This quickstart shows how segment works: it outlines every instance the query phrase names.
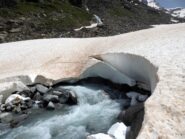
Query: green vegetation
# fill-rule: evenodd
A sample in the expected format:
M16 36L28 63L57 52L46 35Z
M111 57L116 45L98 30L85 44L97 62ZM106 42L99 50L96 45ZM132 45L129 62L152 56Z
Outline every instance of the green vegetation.
M1 8L0 12L0 16L4 18L17 18L22 17L35 19L37 21L32 20L33 24L35 22L37 22L37 25L42 26L45 28L51 29L65 29L73 27L80 26L86 24L88 24L92 17L92 15L86 12L85 9L76 7L71 5L68 1L64 1L56 0L54 2L36 3L26 2L22 3L18 3L15 7L7 8Z
M110 15L114 16L118 16L123 17L123 16L127 17L131 17L135 14L131 11L126 9L121 6L116 6L118 7L115 7L109 10Z

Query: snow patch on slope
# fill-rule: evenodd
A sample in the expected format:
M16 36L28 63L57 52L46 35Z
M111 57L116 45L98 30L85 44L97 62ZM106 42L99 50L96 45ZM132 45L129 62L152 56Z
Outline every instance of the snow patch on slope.
M171 9L167 9L170 14L175 17L181 18L185 18L185 8L173 8Z
M157 9L161 9L161 8L158 3L154 0L140 0L138 1L142 2L150 7Z

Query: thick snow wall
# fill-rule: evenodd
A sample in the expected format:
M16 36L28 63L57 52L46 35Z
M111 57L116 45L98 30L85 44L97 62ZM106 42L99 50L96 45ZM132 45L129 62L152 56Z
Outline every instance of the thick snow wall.
M138 85L145 86L144 88L147 88L153 92L155 88L158 81L157 70L159 69L150 62L150 61L145 58L141 56L131 54L121 53L107 53L109 54L104 54L92 57L98 60L97 61L96 63L89 67L82 73L80 78L95 77L100 77L111 80L112 81L118 83L125 83L131 86L138 84Z

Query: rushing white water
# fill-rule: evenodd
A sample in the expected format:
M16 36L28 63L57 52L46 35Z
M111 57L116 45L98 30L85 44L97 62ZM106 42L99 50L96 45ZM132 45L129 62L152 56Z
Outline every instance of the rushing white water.
M77 94L78 98L78 105L74 106L70 106L63 110L59 112L54 111L44 113L40 116L36 117L25 124L19 127L14 129L5 135L0 137L4 139L85 139L87 135L91 133L106 132L115 121L120 111L120 104L115 101L110 99L107 95L104 94L102 90L93 90L85 87L79 86L74 87L68 87L66 88L74 89Z

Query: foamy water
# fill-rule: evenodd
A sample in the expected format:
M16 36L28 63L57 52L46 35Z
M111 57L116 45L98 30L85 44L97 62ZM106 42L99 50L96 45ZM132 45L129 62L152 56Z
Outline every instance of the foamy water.
M78 105L65 108L65 110L47 112L42 114L40 117L35 116L34 119L19 127L14 129L5 135L0 136L0 138L5 139L85 139L88 134L102 132L106 132L115 121L120 111L120 104L113 100L112 100L100 90L95 90L89 89L85 87L79 86L74 87L65 87L72 89L77 93L78 99Z

